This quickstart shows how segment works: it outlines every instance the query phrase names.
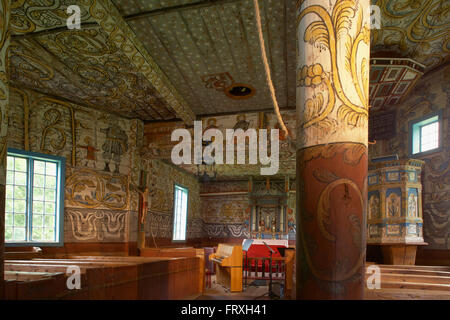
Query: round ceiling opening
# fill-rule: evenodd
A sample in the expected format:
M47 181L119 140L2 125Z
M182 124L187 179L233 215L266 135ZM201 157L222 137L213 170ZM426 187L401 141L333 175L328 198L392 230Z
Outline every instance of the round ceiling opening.
M245 84L235 83L233 84L224 90L227 96L233 99L247 99L251 97L255 94L255 90L252 86Z

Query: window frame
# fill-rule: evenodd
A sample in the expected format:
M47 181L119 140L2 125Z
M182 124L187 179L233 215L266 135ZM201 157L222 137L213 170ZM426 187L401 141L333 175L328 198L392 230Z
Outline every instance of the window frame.
M35 242L31 241L21 242L16 241L10 242L5 241L5 247L32 247L36 246L41 247L62 247L64 244L64 205L65 183L66 159L67 158L58 156L34 152L11 148L7 148L7 156L27 158L28 171L27 174L27 210L26 214L27 220L27 225L26 230L28 231L32 229L31 213L32 195L32 178L34 173L34 169L32 165L35 162L28 159L57 162L56 199L55 217L57 220L55 223L56 242ZM5 193L5 204L6 202L6 191Z
M409 122L409 157L419 157L427 155L438 152L442 151L442 139L443 133L442 110L428 114L420 118L413 120ZM421 134L423 126L438 122L438 147L436 148L425 151L420 151L422 140ZM435 120L432 118L438 118ZM413 151L420 150L417 152Z
M175 183L174 182L173 191L174 196L173 201L173 209L172 230L172 242L177 243L185 243L187 240L187 226L189 210L189 189L181 184ZM184 240L178 240L174 239L175 235L175 230L176 210L176 191L177 187L185 190L186 192L186 199L187 197L186 208L185 226L184 235Z

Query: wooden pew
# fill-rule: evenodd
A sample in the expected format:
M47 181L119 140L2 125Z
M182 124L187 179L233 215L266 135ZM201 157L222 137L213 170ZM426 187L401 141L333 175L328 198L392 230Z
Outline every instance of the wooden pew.
M203 283L201 276L204 272L204 261L198 256L194 256L187 250L182 250L175 255L170 256L170 249L155 257L117 257L111 256L99 257L69 256L73 259L81 259L85 261L126 261L133 262L152 261L154 262L159 261L160 263L152 265L153 268L149 269L147 265L141 278L148 282L148 286L161 293L163 297L168 297L162 299L179 299L198 295L203 292L200 286L193 286L194 283ZM170 275L165 283L162 279L153 279L155 274L162 275L166 272ZM154 291L150 294L154 297ZM204 249L193 249L199 251ZM149 294L144 292L144 295Z
M204 293L205 287L205 254L203 248L184 247L180 248L140 248L140 256L145 257L197 257L200 259L199 272L199 283L198 281L199 292Z
M199 259L195 257L165 258L80 256L74 256L67 259L61 259L6 260L5 267L10 276L8 284L7 299L143 299L181 299L200 294L199 290L194 284L198 283L198 278L200 263ZM81 273L82 290L68 290L66 284L68 276L66 272L68 266L79 266ZM12 274L19 274L23 273L22 278L12 279Z
M22 300L41 299L50 296L56 296L60 295L60 288L64 288L61 284L65 283L65 277L63 273L28 272L23 271L19 272L15 271L5 271L5 298L8 300L24 299Z

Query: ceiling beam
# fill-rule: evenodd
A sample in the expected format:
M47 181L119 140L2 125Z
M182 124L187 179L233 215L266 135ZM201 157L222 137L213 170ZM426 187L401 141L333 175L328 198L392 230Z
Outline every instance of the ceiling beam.
M260 109L248 110L235 111L227 112L216 113L206 114L201 114L197 115L197 119L212 117L222 116L237 115L241 114L258 113L262 112L267 113L274 113L274 111L273 107L271 108ZM287 107L282 107L281 106L280 111L291 111L296 110L296 106L285 106Z
M179 5L175 6L152 10L124 16L124 20L127 21L136 20L150 17L155 16L162 15L174 12L177 12L202 8L238 2L243 0L203 0L198 2L186 4Z
M68 31L70 30L65 25L64 27L60 27L32 32L20 34L12 34L11 37L14 40L16 40L24 38L33 38L48 35L55 34ZM80 25L82 26L80 27L89 29L98 27L98 24L95 22L87 22Z

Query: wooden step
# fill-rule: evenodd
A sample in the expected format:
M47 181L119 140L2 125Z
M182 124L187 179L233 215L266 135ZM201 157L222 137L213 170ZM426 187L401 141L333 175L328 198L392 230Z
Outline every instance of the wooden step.
M426 275L404 274L389 273L387 274L381 273L381 282L382 284L386 282L392 281L403 282L426 283L442 284L446 284L450 285L450 276L444 276ZM367 279L370 275L366 276L366 280Z
M394 268L380 268L381 273L384 274L403 274L418 275L431 276L435 276L450 277L450 272L445 271L425 270L404 269Z
M365 300L450 300L450 291L432 290L403 289L393 288L384 288L376 290L372 290L366 289L364 297Z
M392 281L382 281L381 283L381 287L382 289L389 288L408 289L429 290L434 290L449 291L450 293L450 284L440 284L432 283L414 282Z
M393 268L407 270L426 270L431 271L429 270L439 271L450 272L450 267L446 266L431 266L411 265L390 265L378 264L377 267L378 265L381 269L388 268Z

